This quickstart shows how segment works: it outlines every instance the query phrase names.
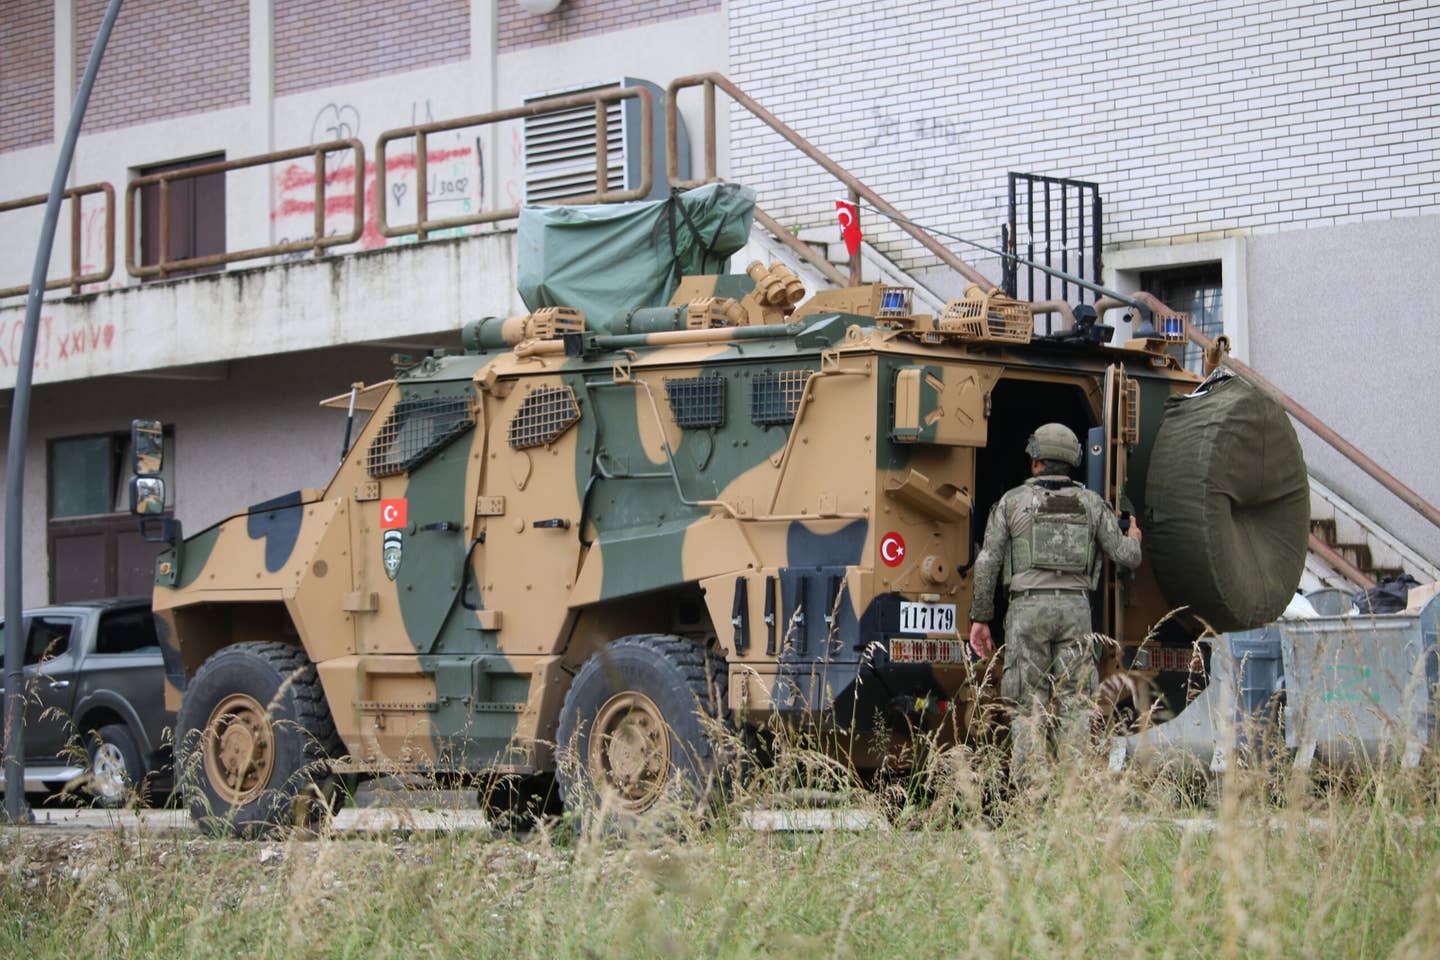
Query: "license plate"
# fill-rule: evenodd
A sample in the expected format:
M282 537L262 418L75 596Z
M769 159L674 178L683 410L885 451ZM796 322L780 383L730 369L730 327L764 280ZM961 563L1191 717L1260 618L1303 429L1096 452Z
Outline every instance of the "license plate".
M955 664L968 662L967 646L965 641L957 639L940 639L900 638L890 638L890 659L892 663L938 663Z
M937 633L954 634L956 630L956 604L908 602L901 602L899 629L901 633L933 634Z
M1138 670L1155 670L1165 672L1203 672L1203 661L1192 648L1178 648L1152 647L1134 651L1130 668Z

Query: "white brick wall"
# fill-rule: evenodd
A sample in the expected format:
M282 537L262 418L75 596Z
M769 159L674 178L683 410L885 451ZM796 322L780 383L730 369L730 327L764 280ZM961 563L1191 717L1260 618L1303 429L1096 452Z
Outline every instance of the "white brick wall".
M1207 239L1232 233L1260 234L1320 225L1439 213L1440 7L1423 0L1119 2L897 0L884 4L814 0L729 0L732 77L741 87L907 214L930 226L994 245L1004 218L1008 170L1098 181L1104 202L1106 244ZM758 189L762 205L786 224L829 224L838 185L742 110L735 110L731 176ZM891 228L878 237L873 217L866 232L907 268L931 262L918 247ZM957 251L991 275L999 275L994 258Z

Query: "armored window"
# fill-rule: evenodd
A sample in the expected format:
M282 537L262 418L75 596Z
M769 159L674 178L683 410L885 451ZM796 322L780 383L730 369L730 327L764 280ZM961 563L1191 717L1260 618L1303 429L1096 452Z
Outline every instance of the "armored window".
M381 477L410 471L432 457L451 441L474 426L469 398L465 397L408 398L398 402L369 448L366 465L371 476Z
M809 370L787 370L757 375L752 383L752 422L762 425L783 424L793 422L802 396L804 385L810 374Z
M720 376L713 375L700 377L667 379L663 381L675 424L682 428L722 427L725 421L725 379Z
M520 449L548 444L555 440L581 417L574 391L568 386L535 387L525 398L509 425L508 440L512 448Z

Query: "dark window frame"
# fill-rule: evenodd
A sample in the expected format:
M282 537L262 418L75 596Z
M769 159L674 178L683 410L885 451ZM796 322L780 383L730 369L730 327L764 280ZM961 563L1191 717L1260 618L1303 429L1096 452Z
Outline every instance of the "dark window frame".
M169 221L171 226L168 255L170 261L224 253L226 248L226 207L225 172L172 180L168 187ZM159 262L159 184L140 187L138 199L140 224L138 241L141 266L153 266ZM222 152L145 166L134 170L135 176L140 177L224 162L226 153ZM222 271L224 264L168 271L164 274L142 278L142 283Z

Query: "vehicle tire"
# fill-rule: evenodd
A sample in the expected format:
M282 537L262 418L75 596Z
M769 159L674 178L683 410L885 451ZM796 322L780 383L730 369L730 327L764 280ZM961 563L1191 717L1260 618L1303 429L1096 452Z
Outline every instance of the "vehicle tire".
M122 724L110 724L91 732L87 738L87 755L91 774L87 789L98 806L111 808L124 806L133 799L146 802L146 769L140 749L128 728Z
M624 637L594 653L576 675L563 703L558 726L559 765L557 777L566 809L588 817L597 811L612 812L619 827L650 811L665 797L696 807L716 798L724 776L715 726L727 720L725 661L686 639L666 634Z
M290 827L309 827L332 811L339 792L327 760L343 753L313 665L300 647L285 642L248 642L225 647L203 663L187 686L177 718L177 780L192 819L207 835L272 836Z

